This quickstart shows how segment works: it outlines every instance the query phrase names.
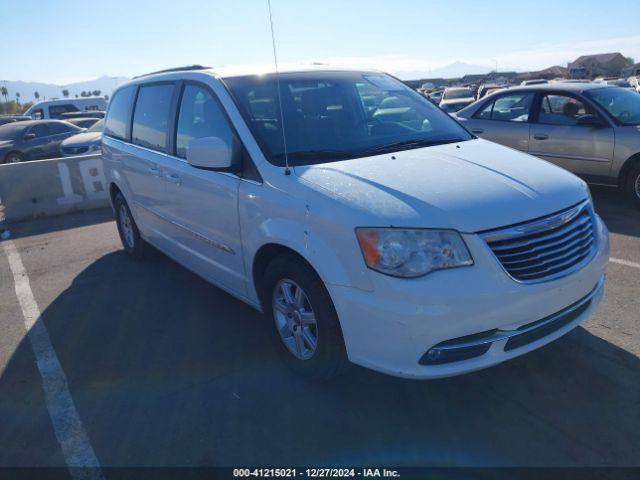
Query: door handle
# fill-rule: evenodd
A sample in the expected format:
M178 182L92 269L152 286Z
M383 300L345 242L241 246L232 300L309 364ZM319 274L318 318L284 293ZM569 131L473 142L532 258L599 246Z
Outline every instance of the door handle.
M178 175L174 174L166 174L165 177L166 180L171 183L178 185L180 185L182 181L180 177Z
M156 166L154 165L149 167L149 171L152 175L160 177L161 175L160 169Z
M534 139L539 140L545 140L549 138L550 137L546 134L534 134Z
M474 128L470 131L475 134L480 134L484 132L484 129L480 128Z

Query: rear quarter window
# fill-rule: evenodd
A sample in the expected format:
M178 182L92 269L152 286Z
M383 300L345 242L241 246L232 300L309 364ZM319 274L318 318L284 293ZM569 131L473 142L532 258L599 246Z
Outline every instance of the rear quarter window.
M109 108L106 117L104 130L104 134L110 137L122 140L128 140L128 134L127 129L132 101L136 86L132 85L116 92L109 104Z

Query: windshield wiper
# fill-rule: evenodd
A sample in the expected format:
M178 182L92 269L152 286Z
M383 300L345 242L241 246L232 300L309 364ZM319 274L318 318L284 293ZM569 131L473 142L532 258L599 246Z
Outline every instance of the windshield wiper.
M316 160L320 162L327 160L340 160L352 158L354 157L353 153L341 150L336 150L327 149L323 150L312 150L288 152L287 156L289 160ZM285 159L284 153L279 153L273 156L274 159L281 160Z
M379 146L359 152L358 153L364 156L378 154L415 148L419 148L433 146L464 141L462 138L449 138L451 139L429 140L415 140L417 139L395 142Z

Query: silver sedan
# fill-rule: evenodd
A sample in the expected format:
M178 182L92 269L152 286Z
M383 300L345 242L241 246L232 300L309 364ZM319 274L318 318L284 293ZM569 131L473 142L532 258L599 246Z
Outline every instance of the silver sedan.
M624 88L588 83L552 83L548 84L512 88L493 93L456 113L455 117L470 131L477 136L532 154L556 164L582 177L590 183L622 187L635 204L640 208L640 95Z

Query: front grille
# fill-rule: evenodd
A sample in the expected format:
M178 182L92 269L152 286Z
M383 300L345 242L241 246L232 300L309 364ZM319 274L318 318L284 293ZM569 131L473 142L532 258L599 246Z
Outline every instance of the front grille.
M571 208L537 220L490 232L482 232L481 236L487 243L507 273L516 280L525 283L533 283L550 280L567 275L580 268L590 260L595 251L595 238L593 213L589 202L584 202Z
M77 155L85 153L88 151L89 147L85 146L81 147L64 147L63 150L64 153L69 154Z

